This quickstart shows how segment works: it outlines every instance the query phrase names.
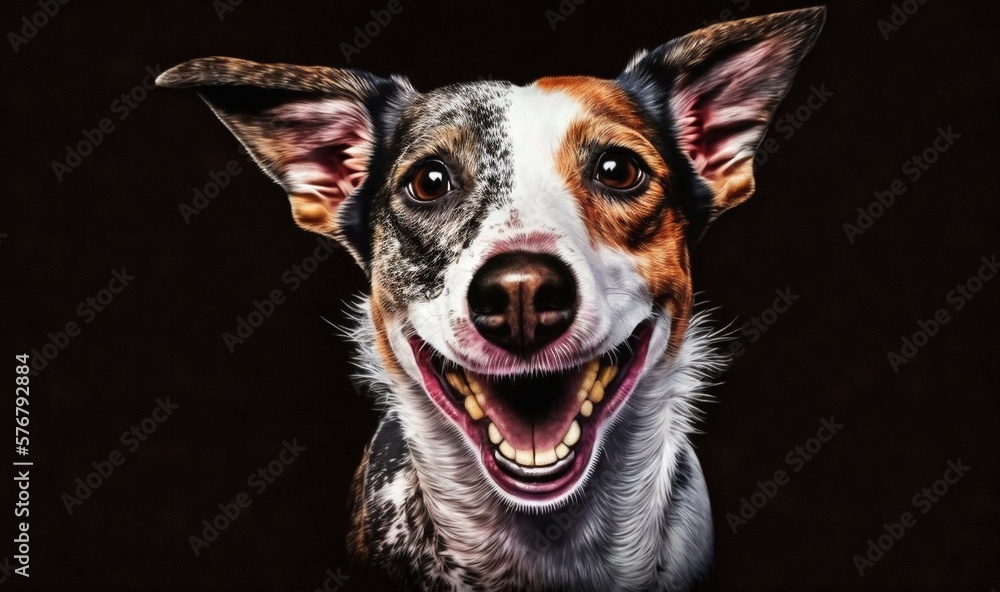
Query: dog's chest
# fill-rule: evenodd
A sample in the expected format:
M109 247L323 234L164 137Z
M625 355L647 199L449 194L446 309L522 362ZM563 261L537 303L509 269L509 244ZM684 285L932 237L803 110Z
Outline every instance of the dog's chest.
M648 516L662 541L643 553L634 545L620 553L608 547L606 536L580 537L575 545L567 542L584 532L610 534L617 519L612 506L603 497L589 513L564 511L557 516L543 516L520 522L506 519L500 512L489 517L468 507L448 509L449 525L437 525L428 507L430 494L422 489L398 422L386 418L372 441L365 480L366 545L372 561L388 572L408 590L481 590L485 592L505 590L571 590L664 589L672 566L681 557L676 547L667 553L672 528L690 529L690 525L678 524L677 507ZM457 538L453 530L456 522L463 522L465 531L479 536ZM615 533L611 540L626 540L626 533ZM680 482L678 492L688 485Z

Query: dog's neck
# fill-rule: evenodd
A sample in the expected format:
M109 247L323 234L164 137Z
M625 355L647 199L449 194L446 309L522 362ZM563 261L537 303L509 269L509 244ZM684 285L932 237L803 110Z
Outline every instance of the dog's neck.
M462 441L461 433L436 408L417 383L400 384L385 373L372 346L370 320L358 314L362 324L352 336L362 348L359 357L361 376L385 407L389 420L397 422L406 447L405 467L383 480L379 490L367 493L378 508L395 516L382 541L371 541L377 561L406 576L439 581L446 588L464 589L471 580L484 590L533 589L567 589L582 590L657 589L696 578L710 560L712 544L711 517L700 468L688 441L704 377L720 369L721 361L711 350L712 337L698 319L692 322L676 355L664 356L648 372L615 423L629 426L627 430L611 428L602 453L581 493L557 511L542 514L508 507L492 490L471 450Z

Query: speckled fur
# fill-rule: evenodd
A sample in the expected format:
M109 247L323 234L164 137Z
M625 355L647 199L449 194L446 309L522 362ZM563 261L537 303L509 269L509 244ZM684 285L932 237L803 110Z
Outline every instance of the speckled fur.
M429 204L417 213L390 197L377 202L374 212L375 275L382 278L380 287L389 298L389 306L421 298L432 298L442 291L444 272L475 237L487 212L500 206L510 194L510 143L503 116L507 107L511 84L504 82L480 82L449 86L423 95L404 109L399 129L388 147L392 164L387 174L391 184L403 175L410 164L435 153L435 149L446 148L449 153L462 158L462 166L454 169L463 172L467 193L461 202L446 210ZM441 148L429 140L442 137L441 128L454 129L455 141Z

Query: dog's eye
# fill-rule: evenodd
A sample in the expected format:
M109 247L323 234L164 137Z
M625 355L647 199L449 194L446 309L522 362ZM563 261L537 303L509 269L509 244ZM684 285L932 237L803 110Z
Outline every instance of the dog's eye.
M442 197L452 190L452 184L446 167L442 161L432 160L421 165L412 176L408 186L409 194L418 201L432 201Z
M617 190L627 190L635 188L643 181L644 173L632 155L620 150L609 150L601 155L597 162L594 176L597 181L606 187Z

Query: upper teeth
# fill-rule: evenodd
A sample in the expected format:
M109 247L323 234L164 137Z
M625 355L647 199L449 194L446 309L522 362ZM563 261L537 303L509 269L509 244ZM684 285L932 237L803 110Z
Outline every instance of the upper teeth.
M472 392L465 382L457 373L447 372L445 375L448 382L455 390L464 395L472 395Z
M584 378L579 391L578 392L578 398L582 400L586 399L596 381L599 367L599 360L594 359L587 364L584 370Z
M582 431L580 424L575 418L555 448L524 450L516 449L505 440L497 425L490 421L487 426L487 433L490 441L503 457L523 466L531 467L551 465L568 456L572 449L580 440ZM600 359L594 359L585 365L583 370L584 376L577 397L580 402L579 415L583 418L590 418L596 406L604 399L606 389L618 372L618 367L613 365L601 367ZM461 373L446 371L445 377L449 385L459 394L464 396L464 408L473 421L478 421L486 417L483 407L485 403L485 395L482 385L468 372Z
M613 380L616 375L618 371L618 367L613 365L609 365L604 367L600 372L598 377L598 381L606 387Z
M468 382L469 387L474 394L482 394L482 388L478 381L476 381L473 377L466 373L466 378Z
M466 396L464 401L465 409L473 420L477 421L485 416L485 413L482 409L479 403L474 396Z

